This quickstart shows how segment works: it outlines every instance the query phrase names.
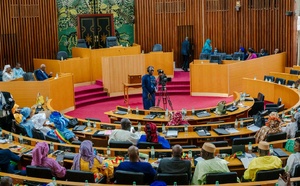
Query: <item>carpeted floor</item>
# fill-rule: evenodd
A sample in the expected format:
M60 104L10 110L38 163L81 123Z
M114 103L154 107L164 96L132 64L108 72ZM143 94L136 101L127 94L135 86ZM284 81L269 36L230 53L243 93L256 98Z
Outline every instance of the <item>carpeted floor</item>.
M123 96L120 97L113 99L110 101L104 101L99 103L91 104L87 106L83 106L78 108L73 111L66 113L68 115L73 117L82 118L87 118L87 117L100 119L103 122L109 122L109 118L103 113L115 109L117 105L126 106L124 103ZM233 97L223 98L225 97L199 97L187 95L180 95L180 90L178 95L170 95L169 97L171 101L174 110L180 110L185 107L187 110L204 108L216 106L219 101L224 100L227 102L231 102L233 99ZM172 81L177 82L189 82L190 78L190 72L184 72L181 70L175 70L174 77ZM143 109L142 99L141 95L130 95L130 105L131 109L136 109L136 107ZM163 102L161 97L161 101L159 106L163 108L164 107ZM75 88L78 90L84 89L89 87L83 87L81 88ZM167 104L168 109L171 110L169 104ZM156 101L160 98L157 94ZM95 85L90 85L93 86Z

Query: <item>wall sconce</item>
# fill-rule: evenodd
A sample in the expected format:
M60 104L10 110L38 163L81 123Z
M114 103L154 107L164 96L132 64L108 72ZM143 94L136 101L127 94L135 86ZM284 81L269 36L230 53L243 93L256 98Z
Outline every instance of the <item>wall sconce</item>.
M235 7L236 11L239 11L241 7L240 0L237 0L236 2L236 6Z

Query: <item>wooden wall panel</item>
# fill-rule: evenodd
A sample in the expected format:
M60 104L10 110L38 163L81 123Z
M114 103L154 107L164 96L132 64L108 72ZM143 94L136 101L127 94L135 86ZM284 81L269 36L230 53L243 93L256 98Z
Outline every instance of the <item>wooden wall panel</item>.
M278 48L282 51L287 51L287 66L291 66L296 63L296 48L297 44L296 33L296 15L287 16L285 11L291 11L295 12L294 0L241 0L241 7L239 11L235 10L236 0L153 0L141 1L137 0L135 3L135 33L136 43L140 44L142 49L146 52L150 52L154 44L161 43L164 51L174 51L174 57L177 67L181 67L182 61L180 53L181 43L186 34L191 38L194 45L194 51L193 58L197 59L207 38L211 38L213 47L217 47L220 52L232 53L239 50L240 45L247 49L252 46L258 53L261 48L265 48L269 53L273 53L274 49ZM184 34L184 26L193 28L193 31L186 30Z
M58 34L56 0L2 0L0 3L0 55L0 69L2 70L5 64L9 64L14 67L16 62L20 62L25 71L34 71L33 58L40 58L51 59L56 58L56 54L58 50Z

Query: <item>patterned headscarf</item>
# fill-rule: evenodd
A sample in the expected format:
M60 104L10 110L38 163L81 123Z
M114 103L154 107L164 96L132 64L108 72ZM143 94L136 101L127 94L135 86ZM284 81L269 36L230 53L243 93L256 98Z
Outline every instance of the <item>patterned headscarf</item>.
M73 165L72 169L75 170L80 170L80 163L81 157L84 161L89 162L89 168L91 169L93 167L94 163L94 158L95 158L101 163L102 163L102 159L98 156L95 155L93 150L92 143L90 140L85 140L81 143L80 150L79 154L75 156L73 161Z
M36 166L41 166L45 158L47 158L49 150L49 147L47 143L45 142L39 142L39 144L38 142L32 152L32 160L31 165Z

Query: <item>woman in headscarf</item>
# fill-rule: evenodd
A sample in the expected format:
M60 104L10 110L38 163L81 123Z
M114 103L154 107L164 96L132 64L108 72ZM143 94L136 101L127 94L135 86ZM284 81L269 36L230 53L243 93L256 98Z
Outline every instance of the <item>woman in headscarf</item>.
M67 129L67 127L69 120L63 116L58 112L57 111L53 111L50 116L49 118L50 122L53 122L55 126L56 129L50 131L46 134L52 137L56 138L62 143L69 143L77 139L76 135L71 131Z
M31 116L31 109L29 107L25 107L21 109L20 113L22 116L22 120L20 124L20 125L24 127L26 131L28 136L32 138L32 129L34 128L34 124L31 120L30 118Z
M297 130L299 129L300 121L300 112L296 112L293 116L291 120L291 123L287 124L286 128L287 138L294 138Z
M92 172L94 173L95 181L96 182L98 182L100 178L107 175L108 179L113 175L113 166L114 165L110 164L110 167L107 162L105 164L104 160L97 155L95 155L94 150L92 146L92 142L88 140L84 140L81 144L79 152L79 154L74 157L73 163L72 170L79 170L83 171ZM106 168L110 170L110 174L105 175L104 176Z
M48 144L45 142L38 142L32 152L32 160L31 165L35 166L39 166L43 167L50 168L53 176L60 178L66 177L65 176L66 172L66 168L60 165L55 159L50 158L46 157L48 156L49 148Z
M257 132L254 137L256 138L256 143L259 143L261 141L266 141L266 138L268 134L274 134L282 132L281 125L282 122L279 116L276 112L272 112L269 116L267 123L266 121L266 126L260 127L262 128L258 131Z
M202 52L202 53L211 54L212 52L211 40L209 39L207 39L203 47Z
M10 65L5 65L4 67L3 74L2 78L4 82L13 80L14 78L13 77L13 73Z

